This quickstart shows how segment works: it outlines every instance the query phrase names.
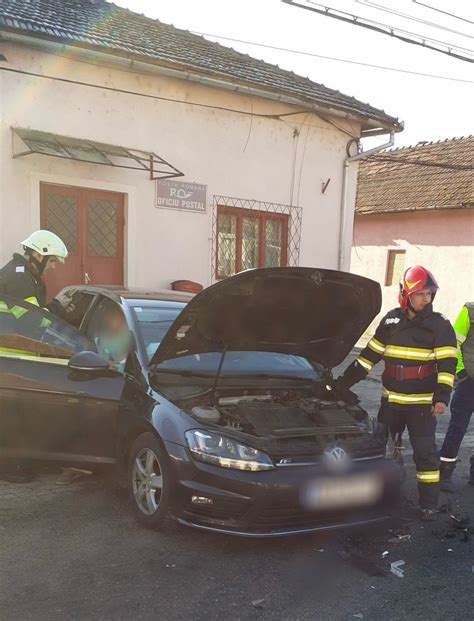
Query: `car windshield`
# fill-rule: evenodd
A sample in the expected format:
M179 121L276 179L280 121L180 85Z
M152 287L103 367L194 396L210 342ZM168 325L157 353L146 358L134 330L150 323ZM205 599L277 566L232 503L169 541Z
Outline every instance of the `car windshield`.
M283 375L291 377L299 377L312 380L322 377L323 370L316 370L307 359L298 356L281 353L258 351L228 351L225 357L222 369L222 375ZM169 328L185 305L167 301L161 301L152 306L150 303L132 306L139 333L145 347L149 362ZM221 355L220 351L184 356L168 360L158 365L157 370L165 371L184 371L199 374L214 376L217 370Z

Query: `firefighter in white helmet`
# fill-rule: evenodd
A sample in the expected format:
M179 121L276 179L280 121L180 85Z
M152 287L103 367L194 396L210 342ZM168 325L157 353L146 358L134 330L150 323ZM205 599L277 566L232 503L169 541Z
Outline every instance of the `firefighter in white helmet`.
M65 311L60 301L55 299L47 305L46 300L46 286L43 280L43 275L48 271L55 268L58 261L64 262L68 254L66 246L62 240L55 234L47 230L37 230L21 243L24 250L24 255L15 253L12 258L0 271L0 302L3 302L3 296L7 296L3 306L7 309L15 300L24 301L36 306L42 307L58 315L63 315ZM0 464L0 478L7 481L19 483L32 481L33 475L31 460L20 460L13 463L9 462ZM14 322L18 319L14 311L14 305L9 314ZM21 321L28 317L28 313L21 315Z
M5 295L28 302L37 306L44 307L57 314L62 315L63 311L61 303L56 299L46 305L46 287L42 277L46 272L56 267L57 262L64 262L68 254L66 246L62 240L55 234L47 230L39 230L34 232L21 243L24 249L24 255L15 253L12 258L0 271L0 295Z

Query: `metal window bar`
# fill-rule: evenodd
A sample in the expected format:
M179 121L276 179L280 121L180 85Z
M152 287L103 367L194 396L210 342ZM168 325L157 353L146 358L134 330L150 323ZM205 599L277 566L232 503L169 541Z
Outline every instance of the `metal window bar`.
M217 254L218 234L217 225L218 207L231 207L237 209L244 209L273 214L284 214L288 216L287 259L287 266L294 267L299 265L301 235L302 227L302 207L263 201L231 197L219 195L214 195L213 198L211 258L211 282L217 281Z

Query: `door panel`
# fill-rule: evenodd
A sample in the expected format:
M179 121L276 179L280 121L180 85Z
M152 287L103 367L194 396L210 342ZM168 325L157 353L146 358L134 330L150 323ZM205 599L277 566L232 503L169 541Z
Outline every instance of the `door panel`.
M47 229L57 234L65 242L69 255L64 264L59 263L56 268L45 275L45 280L48 292L48 299L52 298L63 287L70 284L79 284L83 283L82 260L81 194L80 189L66 186L58 186L46 184L41 184L41 228Z
M95 349L95 345L73 327L44 309L3 296L0 302L0 436L0 454L47 459L68 459L89 462L115 460L120 402L125 380L122 375L99 376L69 369L68 360L74 353Z
M86 229L87 233L83 249L84 263L84 273L88 275L91 284L104 284L123 285L123 243L124 221L123 196L119 194L113 194L109 192L99 192L94 190L85 192L83 197L87 218Z
M124 255L124 195L119 193L49 184L41 184L41 227L49 229L61 237L65 242L69 252L66 262L45 275L49 300L63 287L75 284L99 284L122 285L124 273L123 265Z

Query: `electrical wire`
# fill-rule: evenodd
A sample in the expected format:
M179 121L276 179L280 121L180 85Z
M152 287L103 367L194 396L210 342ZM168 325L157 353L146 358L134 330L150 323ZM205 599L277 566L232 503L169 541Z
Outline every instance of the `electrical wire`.
M274 115L257 113L220 106L164 97L156 95L101 85L79 81L22 70L5 67L0 67L0 71L14 73L55 81L109 91L151 99L216 110L224 111L249 116L284 121L283 117L304 114L308 114L308 110L306 109L289 113L273 114ZM350 132L319 112L312 110L311 113L352 138L356 138ZM286 123L292 127L295 126L288 123Z
M392 37L403 42L423 47L430 50L445 54L453 58L467 62L473 63L474 59L453 51L454 49L474 54L473 50L456 46L428 37L424 37L415 33L363 18L359 16L344 12L334 8L321 5L310 0L306 0L313 6L300 4L291 0L281 0L282 2L294 7L307 10L356 26L360 27ZM436 46L435 43L445 47L445 49ZM419 40L411 38L407 35L417 37ZM329 12L331 11L337 12L338 14Z
M469 38L474 39L474 36L466 33L461 32L433 22L428 21L422 18L403 13L396 10L376 3L369 0L354 0L356 3L373 8L379 11L400 17L427 26L436 28L448 32Z
M379 154L376 154L365 157L364 159L375 161L385 161L403 164L432 167L450 170L465 171L470 171L474 170L474 166L470 165L452 164L448 162L438 162L427 160L415 160L402 156L394 156Z
M223 40L270 49L312 57L355 65L402 73L431 78L464 83L474 84L474 81L465 79L413 71L404 69L379 65L337 57L333 57L295 49L281 47L273 45L239 39L209 33L205 33L194 31L190 31L194 34L206 37L210 37Z
M250 116L280 120L280 117L303 114L308 113L307 109L296 111L290 113L274 114L265 114L249 112L248 111L190 101L171 98L134 91L80 81L43 74L5 67L0 67L0 71L8 72L55 81L120 93L130 95L138 96L151 99L176 103L198 107L223 111Z
M396 27L374 20L357 15L352 14L344 11L321 4L315 0L305 0L309 5L313 5L324 9L324 13L328 16L333 17L339 17L336 15L332 15L330 11L349 17L352 24L359 25L379 27L388 28L390 36L395 36L396 31L405 35L409 35L420 38L424 42L428 41L432 43L437 43L445 46L450 49L455 49L474 54L474 50L457 45L452 44L433 37L429 37L401 28ZM294 2L286 2L291 4ZM366 24L362 24L365 20Z
M419 1L420 0L412 0L414 3L429 9L430 10L435 11L453 18L470 24L474 24L474 21L467 19L449 12L440 9L424 3Z

